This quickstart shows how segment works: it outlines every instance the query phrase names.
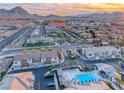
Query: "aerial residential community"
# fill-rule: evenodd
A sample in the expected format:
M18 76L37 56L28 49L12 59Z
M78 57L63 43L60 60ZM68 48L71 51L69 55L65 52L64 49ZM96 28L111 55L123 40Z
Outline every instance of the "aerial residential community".
M124 4L117 5L101 4L92 5L82 4L47 4L12 4L4 5L0 4L0 90L123 90L124 88L124 13L122 10L124 10ZM96 7L101 7L101 10L90 10L90 8L97 9ZM102 6L107 7L109 11L104 10ZM65 6L66 6L66 10L62 10ZM118 6L122 6L120 11ZM74 7L72 11L70 7ZM110 7L114 7L112 11Z

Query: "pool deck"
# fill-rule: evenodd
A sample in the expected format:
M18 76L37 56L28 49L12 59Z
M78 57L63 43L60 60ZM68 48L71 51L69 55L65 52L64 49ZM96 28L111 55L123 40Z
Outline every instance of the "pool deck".
M102 81L98 82L100 83L92 83L84 84L80 85L80 84L71 83L70 86L66 86L68 87L64 89L67 90L112 90Z
M108 85L105 84L102 80L95 82L86 83L82 84L80 82L76 82L78 81L74 79L76 74L91 73L93 73L98 74L98 70L96 70L88 72L81 72L77 69L71 69L73 70L70 69L68 70L66 70L59 72L63 74L60 75L62 75L61 78L61 82L60 80L61 84L62 84L66 87L65 90L110 90L110 87L109 89Z

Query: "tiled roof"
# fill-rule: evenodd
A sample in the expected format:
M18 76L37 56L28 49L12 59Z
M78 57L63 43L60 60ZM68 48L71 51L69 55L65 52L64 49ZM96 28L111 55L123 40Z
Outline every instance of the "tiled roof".
M33 51L32 53L32 51L21 53L16 54L15 56L15 60L25 59L29 59L33 58L44 57L42 58L46 57L44 58L52 57L56 57L57 55L57 51L55 50L51 51L43 51L45 52L37 51Z
M89 47L84 50L87 52L96 52L109 51L117 50L118 49L113 46L103 46L101 47Z

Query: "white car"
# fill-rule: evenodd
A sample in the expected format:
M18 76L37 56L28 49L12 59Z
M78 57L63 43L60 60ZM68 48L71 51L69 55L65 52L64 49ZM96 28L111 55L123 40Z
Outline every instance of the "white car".
M47 87L55 87L55 83L48 83Z

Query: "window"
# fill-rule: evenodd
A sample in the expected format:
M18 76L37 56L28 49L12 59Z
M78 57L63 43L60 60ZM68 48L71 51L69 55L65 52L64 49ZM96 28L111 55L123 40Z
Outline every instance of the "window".
M46 61L46 58L42 58L42 62Z
M112 51L112 55L116 55L116 51Z
M92 56L92 54L88 54L88 56Z
M101 54L97 52L93 54L96 56L99 56Z

